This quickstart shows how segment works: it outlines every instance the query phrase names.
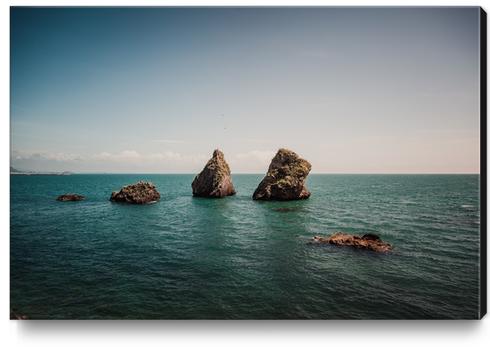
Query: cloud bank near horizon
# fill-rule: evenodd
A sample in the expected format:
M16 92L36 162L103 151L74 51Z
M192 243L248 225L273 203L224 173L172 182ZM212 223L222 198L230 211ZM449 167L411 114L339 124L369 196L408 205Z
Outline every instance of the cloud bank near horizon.
M82 156L71 153L25 152L13 151L11 159L14 168L23 170L52 171L44 168L49 167L60 171L91 172L103 172L142 173L146 172L163 173L191 173L200 171L211 156L202 154L186 155L172 151L144 154L134 150L124 150L117 153L102 152L87 156ZM264 151L254 150L246 153L239 153L226 159L231 164L243 169L239 172L258 172L263 171L263 167L267 168L275 153L271 151ZM112 171L116 167L118 171Z

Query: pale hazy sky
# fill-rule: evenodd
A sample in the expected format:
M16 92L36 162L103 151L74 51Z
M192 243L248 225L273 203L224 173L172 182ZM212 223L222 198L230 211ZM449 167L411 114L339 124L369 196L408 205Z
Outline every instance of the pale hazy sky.
M290 148L312 163L312 172L381 173L479 172L479 8L412 8L208 9L102 9L43 9L13 8L11 12L11 157L13 166L19 169L88 172L199 172L216 147L223 150L233 172L265 172L274 153L280 147Z

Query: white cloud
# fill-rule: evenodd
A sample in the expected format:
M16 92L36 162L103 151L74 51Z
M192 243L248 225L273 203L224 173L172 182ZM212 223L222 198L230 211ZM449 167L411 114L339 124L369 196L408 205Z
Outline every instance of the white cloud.
M102 152L98 154L91 156L91 159L97 160L114 161L132 161L140 159L142 157L137 151L131 150L124 150L118 153Z
M97 162L101 161L141 163L166 162L200 163L207 159L205 155L184 155L178 152L168 151L145 154L140 153L135 150L124 150L119 152L113 153L105 151L95 154L82 156L77 154L57 152L30 152L13 150L11 156L12 160L38 160L51 161L68 162L72 161Z
M66 153L60 152L30 152L13 150L11 155L12 159L19 160L40 160L65 161L78 161L83 160L82 156L75 154Z
M266 150L254 150L244 153L238 153L235 157L239 160L248 160L246 161L252 160L257 162L261 164L266 164L270 163L270 162L273 157L275 153L274 151Z
M78 172L90 172L94 171L113 172L198 172L210 158L209 152L205 154L193 153L188 154L169 150L145 153L132 149L126 149L118 152L103 151L96 153L80 155L81 154L54 152L42 152L12 151L11 165L22 169L47 171L66 170ZM232 155L227 158L233 172L262 172L266 170L275 152L271 150L253 150Z
M206 156L202 155L183 155L183 154L171 151L166 151L164 152L152 153L144 157L149 160L155 160L167 162L171 161L178 162L194 163L198 163L204 160L206 160Z

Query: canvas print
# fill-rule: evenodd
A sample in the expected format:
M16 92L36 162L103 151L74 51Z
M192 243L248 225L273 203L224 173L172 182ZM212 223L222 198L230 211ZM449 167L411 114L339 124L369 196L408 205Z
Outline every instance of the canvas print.
M480 319L486 312L486 274L485 159L481 160L480 146L486 146L486 14L480 7L201 7L11 7L10 16L10 319L453 319Z

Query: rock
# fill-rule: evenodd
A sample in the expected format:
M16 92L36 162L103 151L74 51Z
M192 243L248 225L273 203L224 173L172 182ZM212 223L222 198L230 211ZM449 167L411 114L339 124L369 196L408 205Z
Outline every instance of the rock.
M367 233L369 234L364 234L361 238L364 240L369 240L374 241L381 240L379 236L378 235Z
M334 234L329 237L314 236L312 240L313 243L330 244L338 246L347 246L360 249L365 249L377 252L381 252L383 253L388 252L392 250L392 246L387 243L382 241L379 236L372 234L366 234L361 237L354 235L339 232Z
M81 195L75 194L64 194L59 196L58 196L56 200L59 201L65 202L68 201L80 201L85 199L85 197Z
M11 310L10 313L10 320L28 320L29 318L28 316L20 314L17 312L13 310Z
M272 160L267 173L265 177L258 186L253 195L253 200L296 200L309 198L311 194L305 187L305 180L311 169L311 164L307 161L301 158L295 153L286 149L280 149Z
M125 186L118 192L113 192L111 195L110 200L116 202L121 202L133 204L146 204L155 202L160 199L160 194L152 183L140 181L136 184Z
M192 183L193 196L219 198L236 194L232 181L230 168L224 158L224 155L219 149L214 150L212 158L207 163L204 168L195 178Z

